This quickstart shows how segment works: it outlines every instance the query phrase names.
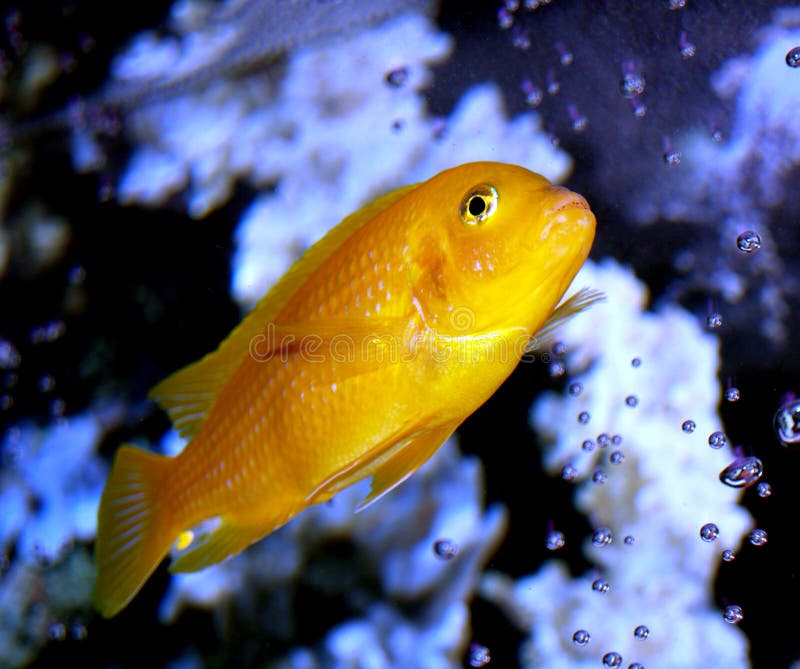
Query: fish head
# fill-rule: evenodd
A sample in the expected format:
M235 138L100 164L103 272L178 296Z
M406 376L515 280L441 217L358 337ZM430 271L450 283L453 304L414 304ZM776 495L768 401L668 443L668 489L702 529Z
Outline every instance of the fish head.
M429 300L428 309L438 315L438 328L446 329L447 320L441 317L442 311L470 313L469 321L476 332L522 327L529 335L537 331L555 308L588 255L594 238L596 221L585 198L564 188L554 185L542 176L521 167L499 163L484 162L467 164L442 173L424 185L431 188L430 197L441 210L433 216L439 223L436 236L438 254L433 282L439 284L439 289L422 296Z

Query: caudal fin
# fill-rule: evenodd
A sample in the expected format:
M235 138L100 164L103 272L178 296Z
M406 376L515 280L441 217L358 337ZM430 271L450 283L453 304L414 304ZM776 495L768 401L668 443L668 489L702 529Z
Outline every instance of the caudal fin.
M100 501L95 556L98 571L93 596L95 607L107 618L118 613L132 599L168 552L178 533L174 527L162 486L173 458L153 454L126 444L119 449Z

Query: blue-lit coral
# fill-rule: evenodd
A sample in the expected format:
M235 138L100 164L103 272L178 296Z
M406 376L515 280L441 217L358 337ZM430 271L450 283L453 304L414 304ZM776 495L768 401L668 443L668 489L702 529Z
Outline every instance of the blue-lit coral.
M596 533L584 543L584 552L596 569L572 579L564 565L552 559L538 573L514 583L502 576L487 577L483 591L506 606L531 635L521 651L524 667L598 667L605 652L619 652L626 662L638 661L647 667L749 666L746 637L737 629L725 624L721 611L712 602L712 585L724 549L735 550L753 521L738 503L739 492L718 482L718 474L732 459L730 448L712 449L707 436L721 427L717 406L720 398L718 341L700 328L694 317L676 306L666 306L654 313L646 312L646 288L616 263L586 264L574 283L604 286L608 299L565 325L558 334L571 349L567 361L574 383L581 383L581 393L546 394L532 407L531 422L547 443L543 458L548 471L561 474L565 465L573 468L576 507L586 514ZM701 540L700 528L711 519L719 527L719 538L713 542ZM592 642L583 646L572 641L575 630L588 630ZM643 623L651 630L646 642L636 637L632 631Z
M53 425L42 429L31 423L10 427L0 449L3 464L0 470L0 564L0 666L24 666L47 640L84 635L94 569L90 555L80 544L93 540L96 529L96 511L107 470L106 461L95 452L100 439L120 418L119 407L109 407L91 413L60 419Z

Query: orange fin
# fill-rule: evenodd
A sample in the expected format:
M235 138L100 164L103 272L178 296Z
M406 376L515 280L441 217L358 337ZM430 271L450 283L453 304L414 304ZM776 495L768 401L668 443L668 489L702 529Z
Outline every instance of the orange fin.
M428 430L418 435L379 466L372 478L370 494L356 506L356 512L362 511L380 499L408 478L428 460L443 444L450 436L457 427L453 423L445 426Z
M276 529L283 522L273 522L254 525L248 525L238 524L226 519L221 519L219 524L212 530L193 539L186 548L176 551L177 559L170 564L169 571L173 573L195 572L220 562L238 553Z
M526 353L545 350L551 343L556 329L573 316L589 308L598 302L604 301L606 297L603 292L585 287L559 304L543 325L526 346Z
M132 599L168 552L177 532L173 528L168 508L160 501L166 499L162 486L173 459L147 452L126 444L119 449L100 502L95 557L98 571L93 594L94 604L104 617L110 617L119 612Z
M341 490L373 474L371 493L358 506L356 510L361 510L381 497L412 474L417 469L437 450L457 426L449 424L447 426L421 431L412 435L373 449L327 478L306 499L307 504L315 504L329 499Z
M149 394L168 414L179 434L184 437L191 437L198 431L221 390L247 355L252 339L264 335L268 323L272 322L290 298L315 270L357 230L375 216L392 205L415 188L416 184L397 189L377 199L346 218L311 247L289 270L217 348L198 361L174 373L153 388Z

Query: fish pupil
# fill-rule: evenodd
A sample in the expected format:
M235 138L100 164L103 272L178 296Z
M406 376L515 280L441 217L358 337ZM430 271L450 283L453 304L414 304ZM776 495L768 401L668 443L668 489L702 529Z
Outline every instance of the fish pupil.
M478 196L475 196L470 199L468 206L468 210L471 215L477 217L484 213L487 207L486 203L482 197Z

